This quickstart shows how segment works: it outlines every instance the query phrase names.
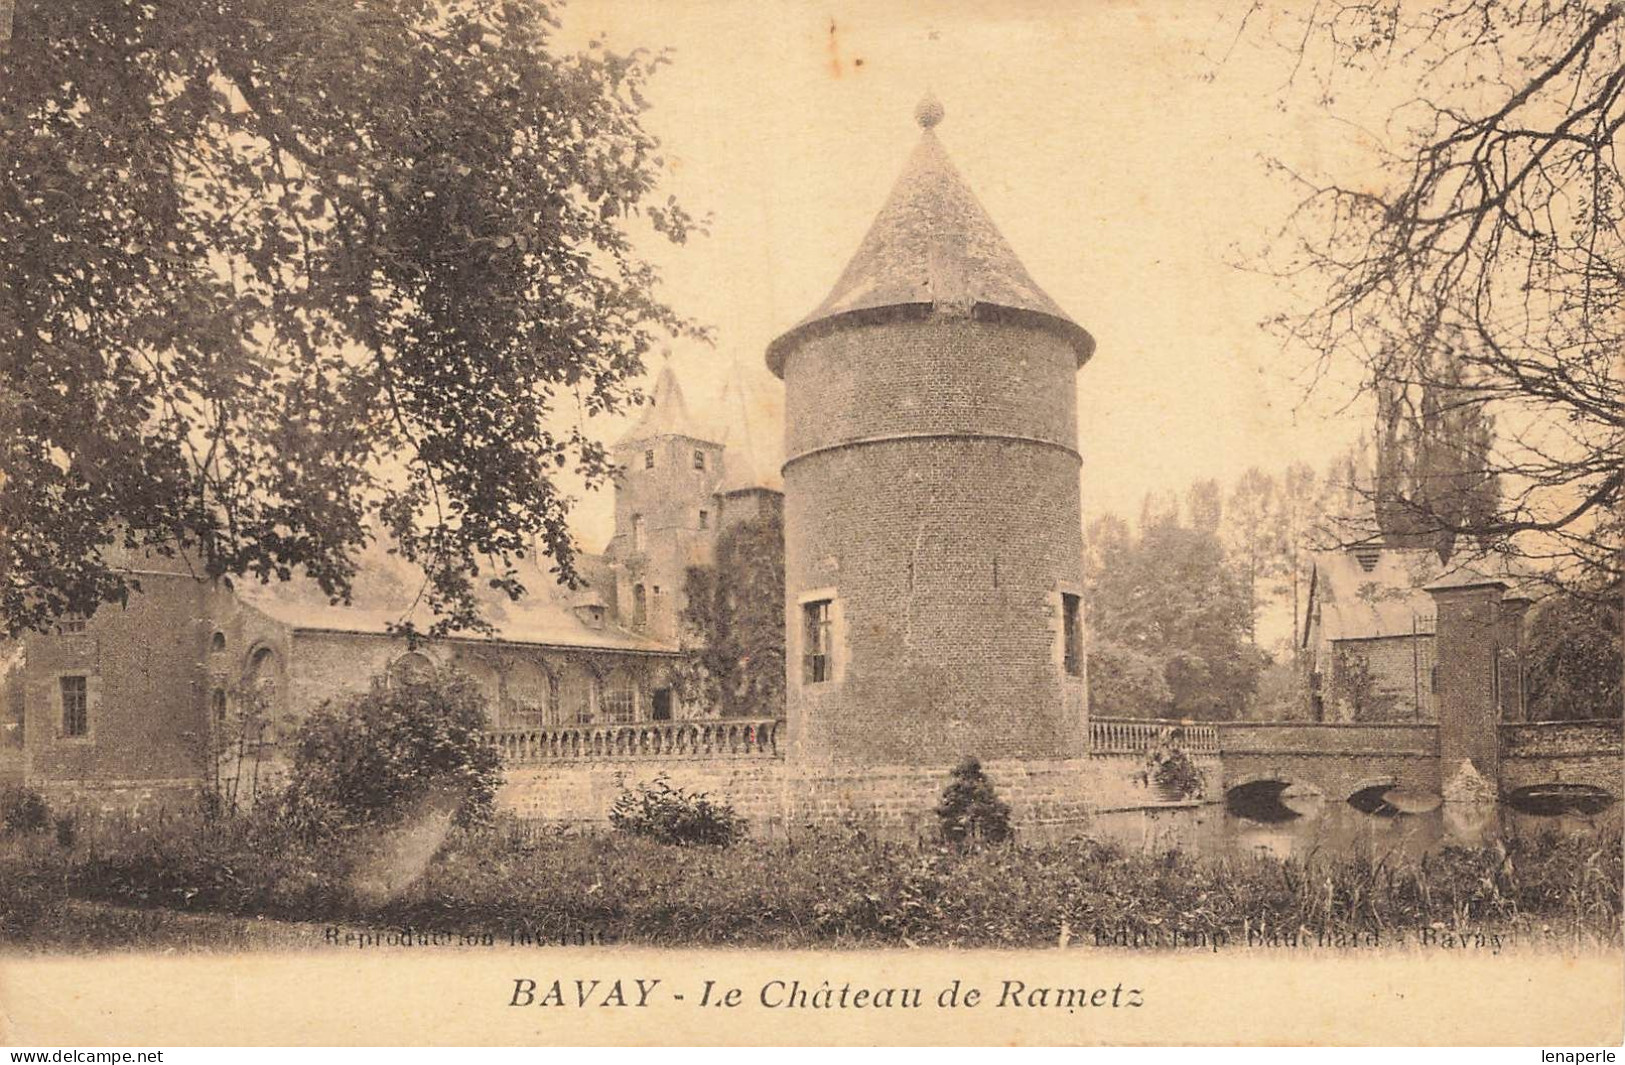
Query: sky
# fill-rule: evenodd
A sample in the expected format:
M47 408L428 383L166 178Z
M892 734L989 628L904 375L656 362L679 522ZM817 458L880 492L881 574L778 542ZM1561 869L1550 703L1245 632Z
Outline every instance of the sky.
M764 347L822 300L873 220L919 135L913 108L927 90L947 109L938 137L1034 279L1099 341L1097 355L1077 376L1085 517L1113 511L1133 518L1146 491L1182 491L1197 478L1232 481L1250 465L1277 471L1296 458L1321 468L1370 421L1337 385L1305 398L1307 359L1264 329L1262 322L1294 305L1285 282L1251 267L1297 203L1298 191L1266 164L1274 156L1304 174L1362 180L1377 147L1366 125L1330 115L1304 86L1288 87L1292 56L1236 29L1245 2L927 2L904 5L689 0L679 4L576 0L565 9L560 46L576 46L601 33L613 49L669 47L672 61L652 82L646 127L660 139L671 169L665 190L710 221L709 234L677 248L649 238L641 249L664 270L665 294L679 311L715 329L716 345L679 341L670 354L690 405L704 416L736 365L748 376L764 407L776 416L778 383L763 368ZM612 509L607 493L581 499L576 512L577 536L592 550L608 539ZM606 419L599 430L612 439L624 424Z

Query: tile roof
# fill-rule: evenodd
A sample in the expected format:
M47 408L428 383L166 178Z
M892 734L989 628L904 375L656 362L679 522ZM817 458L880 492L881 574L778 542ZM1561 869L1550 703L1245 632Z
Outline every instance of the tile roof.
M620 447L664 436L678 436L705 441L711 439L696 423L690 414L669 357L665 362L657 379L650 403L645 406L640 417L620 439L616 446Z
M933 131L942 118L941 106L928 98L916 112L923 134L880 213L828 296L811 314L768 346L768 368L781 375L784 355L794 338L818 324L866 311L905 306L938 307L968 313L981 306L1028 314L1060 331L1075 347L1080 365L1093 354L1094 339L1037 286L952 163Z
M782 430L775 434L770 428L775 413L766 398L755 393L746 384L742 370L737 364L723 394L723 476L717 491L724 494L759 489L783 492L779 455L782 449L772 442L782 436Z
M350 605L332 604L313 581L297 576L291 581L260 584L243 578L236 583L238 595L251 606L288 627L303 630L387 634L391 625L410 620L422 632L435 620L418 593L423 578L411 566L374 543L363 554ZM574 614L573 606L603 602L591 588L574 593L558 585L553 575L529 560L519 566L527 594L515 602L502 593L482 589L479 598L486 617L494 626L493 638L510 642L585 649L650 652L673 652L673 647L625 631L606 621L601 628L589 627ZM484 639L483 634L469 633L467 638Z

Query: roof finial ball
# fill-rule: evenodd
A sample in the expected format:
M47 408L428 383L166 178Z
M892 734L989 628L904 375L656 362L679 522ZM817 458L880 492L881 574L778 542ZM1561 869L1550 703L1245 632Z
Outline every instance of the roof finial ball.
M931 130L939 124L945 116L945 110L941 102L932 93L927 92L917 105L915 109L915 117L918 124L927 131Z

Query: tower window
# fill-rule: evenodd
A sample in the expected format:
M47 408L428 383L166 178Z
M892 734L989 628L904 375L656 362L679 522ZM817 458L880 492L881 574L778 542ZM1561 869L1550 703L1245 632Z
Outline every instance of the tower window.
M693 453L693 468L697 470L704 470L706 467L706 457L703 450L695 450Z
M709 512L702 508L699 512L699 528L703 530L709 528L710 520Z
M1081 615L1081 598L1077 595L1062 593L1063 623L1063 662L1065 673L1079 677L1082 673L1083 653Z
M62 735L66 737L83 737L88 735L88 684L86 676L63 676L59 680L62 709Z
M641 514L634 514L632 518L632 546L635 551L642 551L644 547L644 522Z
M212 653L223 653L226 649L227 643L225 633L217 631L212 634L210 644L210 649Z
M655 453L653 449L647 449L644 453L645 469L654 469L656 464Z
M805 683L822 683L832 679L832 643L831 600L819 600L803 604L803 678Z
M222 723L226 721L228 714L228 694L224 688L214 688L211 693L211 707L215 720Z
M643 584L636 584L633 589L633 613L632 624L634 629L642 630L647 625L647 602L645 590Z

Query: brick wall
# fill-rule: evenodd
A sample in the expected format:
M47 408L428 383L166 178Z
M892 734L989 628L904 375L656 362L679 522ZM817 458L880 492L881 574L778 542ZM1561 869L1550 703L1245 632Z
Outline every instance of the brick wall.
M1331 643L1331 667L1324 698L1329 720L1345 722L1382 721L1436 721L1437 707L1432 688L1432 671L1435 659L1434 636L1426 634L1337 641ZM1351 680L1358 661L1369 681L1365 691L1357 692Z
M810 337L792 349L784 369L787 401L786 546L790 758L831 765L949 765L959 757L1061 759L1085 754L1084 682L1063 672L1060 593L1080 590L1082 547L1074 385L1076 352L1049 332L1012 325L935 317L838 329ZM837 614L837 677L822 684L802 683L802 600L820 590L832 592Z
M1432 590L1437 606L1437 688L1440 747L1446 793L1468 762L1492 796L1497 788L1499 747L1497 731L1501 713L1497 685L1500 584L1490 584L1471 587ZM1463 786L1476 795L1479 789L1467 775Z
M605 552L615 591L603 593L606 600L613 603L621 626L634 629L635 588L642 585L645 602L645 623L640 631L655 639L676 643L687 567L710 562L722 511L714 493L722 472L722 445L683 436L663 436L618 447L613 456L622 469L615 489L615 532ZM640 548L634 541L634 517L641 518L643 542ZM694 468L695 451L704 454L704 469ZM648 468L645 452L654 451L655 467Z
M1603 788L1618 798L1625 798L1625 747L1622 743L1622 721L1614 720L1591 722L1549 722L1502 725L1500 729L1501 749L1501 789L1503 794L1527 786L1550 783L1581 783Z
M751 823L752 831L771 834L784 826L784 762L771 758L674 760L610 759L508 768L497 798L498 810L526 819L564 826L604 827L623 783L629 788L650 783L662 772L674 786L710 794L713 798L726 801Z
M1311 787L1334 800L1343 800L1362 788L1387 781L1407 788L1437 794L1440 786L1437 725L1387 723L1343 724L1237 722L1219 724L1219 740L1225 787L1229 788L1260 780L1279 780Z
M142 590L123 605L105 604L86 622L83 633L27 637L27 663L21 674L24 755L29 781L37 786L96 786L128 781L133 787L161 787L201 779L208 755L207 681L204 666L211 629L209 586L186 575L153 573L141 575ZM88 699L86 733L81 736L64 735L62 684L62 677L83 677Z
M930 834L936 830L935 808L950 779L950 765L790 766L778 758L703 758L685 759L607 758L597 760L510 767L498 796L499 809L525 819L581 827L603 827L623 783L632 788L664 774L673 785L704 792L732 804L758 834L773 834L805 826L855 819L901 835ZM1084 828L1094 810L1165 806L1167 802L1137 779L1142 766L1138 759L1108 757L1091 759L997 760L983 764L1001 799L1009 803L1017 830L1037 835L1070 833ZM1209 799L1222 794L1217 761L1212 758L1199 760L1209 779Z

